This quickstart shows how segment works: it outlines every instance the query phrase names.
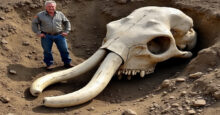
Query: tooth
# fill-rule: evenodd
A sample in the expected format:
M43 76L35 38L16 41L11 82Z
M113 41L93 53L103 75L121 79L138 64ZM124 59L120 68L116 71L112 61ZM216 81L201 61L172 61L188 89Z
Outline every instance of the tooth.
M125 74L126 75L128 75L128 71L126 69Z
M128 70L128 74L130 77L131 73L131 70Z
M135 70L133 70L132 73L133 77L136 73Z
M126 79L131 80L131 76L130 75L126 77L128 78Z
M145 75L145 71L141 71L140 73L140 77L142 77L142 79Z
M135 69L135 76L138 72L137 69L136 71Z
M118 71L118 76L121 75L121 70Z
M125 74L125 70L122 70L123 74Z

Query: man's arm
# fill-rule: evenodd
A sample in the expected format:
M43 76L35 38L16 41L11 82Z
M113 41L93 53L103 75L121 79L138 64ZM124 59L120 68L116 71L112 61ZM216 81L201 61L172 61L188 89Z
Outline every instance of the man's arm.
M32 21L32 30L35 34L36 32L36 35L42 38L43 37L45 37L45 35L41 33L41 32L38 26L39 26L40 22L38 15L36 15Z
M32 31L38 35L41 34L41 30L40 32L38 25L39 27L40 21L38 17L38 15L36 15L32 21Z
M68 34L71 29L71 25L70 22L63 13L61 13L62 17L62 22L64 26L64 32Z

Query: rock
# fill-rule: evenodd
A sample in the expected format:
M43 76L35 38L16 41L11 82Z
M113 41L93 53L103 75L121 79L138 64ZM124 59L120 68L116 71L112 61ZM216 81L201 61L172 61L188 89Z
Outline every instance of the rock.
M159 104L155 103L152 105L156 108L159 108L160 107Z
M183 109L180 105L177 109L180 111L184 110Z
M190 110L186 112L190 115L193 115L197 112L193 109Z
M164 80L161 85L162 88L165 88L170 86L171 82L170 80Z
M3 44L9 44L7 43L9 42L4 39L2 39L1 42Z
M22 45L24 46L28 46L31 45L27 42L23 42Z
M175 97L174 96L170 96L169 99L175 99Z
M198 99L193 102L193 106L198 107L198 106L202 106L206 105L206 101L203 99Z
M123 115L136 115L138 114L134 111L130 109L125 110L122 114Z
M184 82L185 80L185 78L176 78L176 81L179 82Z
M220 91L216 91L213 96L217 99L220 99Z
M178 103L174 103L170 106L175 107L179 107L179 104Z
M202 76L204 74L201 72L196 72L198 73L191 74L190 73L189 78L198 78Z
M181 96L184 96L188 93L186 91L182 91L181 94Z
M7 97L0 97L0 101L3 103L7 103L11 100Z
M164 91L162 95L165 96L163 95L167 95L167 91Z
M5 114L8 115L17 115L13 113L7 113L9 114Z
M207 71L210 72L214 70L212 68L208 68Z
M14 70L11 69L10 68L9 73L14 75L18 73Z
M186 105L187 104L190 104L191 101L187 99L188 100L185 100Z
M6 33L3 33L2 36L3 37L7 37L10 36Z
M0 20L5 20L5 18L4 17L0 17Z
M94 108L93 106L87 109L89 111L94 111L95 110L95 106Z
M196 92L190 92L191 97L192 96L195 96L199 94Z

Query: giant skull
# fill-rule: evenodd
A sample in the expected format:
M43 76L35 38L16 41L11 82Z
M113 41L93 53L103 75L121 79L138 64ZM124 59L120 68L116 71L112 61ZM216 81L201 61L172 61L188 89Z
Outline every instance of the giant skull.
M107 33L102 45L99 50L88 59L82 63L72 68L65 70L46 75L42 77L37 79L32 85L30 89L31 95L37 96L49 85L75 77L87 72L102 62L99 68L88 84L80 90L64 95L52 97L45 97L43 103L45 106L54 107L63 107L72 106L84 103L92 99L98 95L107 85L111 79L113 75L117 72L119 77L124 76L128 76L128 79L137 74L143 77L147 74L154 72L155 67L158 62L161 62L173 57L188 58L192 56L192 52L182 50L191 50L196 44L196 34L192 27L193 27L193 22L191 18L179 10L177 9L165 7L152 7L146 7L140 8L134 11L126 17L116 21L110 22L107 26Z

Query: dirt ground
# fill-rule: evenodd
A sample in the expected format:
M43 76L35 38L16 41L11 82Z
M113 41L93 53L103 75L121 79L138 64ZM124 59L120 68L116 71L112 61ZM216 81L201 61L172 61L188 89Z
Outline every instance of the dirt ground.
M49 108L42 106L42 99L46 96L59 95L69 93L81 88L87 83L94 73L96 69L89 73L72 80L65 83L59 83L49 87L38 97L33 97L29 91L30 86L34 80L51 72L46 71L44 67L42 51L40 40L31 30L31 21L36 13L44 9L43 4L43 0L0 0L0 87L0 115L39 115L43 114L78 115L131 115L135 114L142 115L158 115L162 114L171 115L184 114L207 115L220 115L220 109L220 32L220 0L56 0L57 4L57 9L63 12L71 22L72 30L67 38L73 65L76 65L82 62L92 55L101 45L102 41L106 33L106 24L111 21L116 20L128 15L135 9L145 6L167 6L177 8L181 10L191 17L194 21L195 29L198 34L198 42L196 47L193 51L194 56L190 59L171 59L157 65L154 73L141 78L138 75L130 80L113 78L103 92L90 102L77 106L65 108ZM53 48L55 63L56 68L52 72L63 70L63 65L56 47Z

